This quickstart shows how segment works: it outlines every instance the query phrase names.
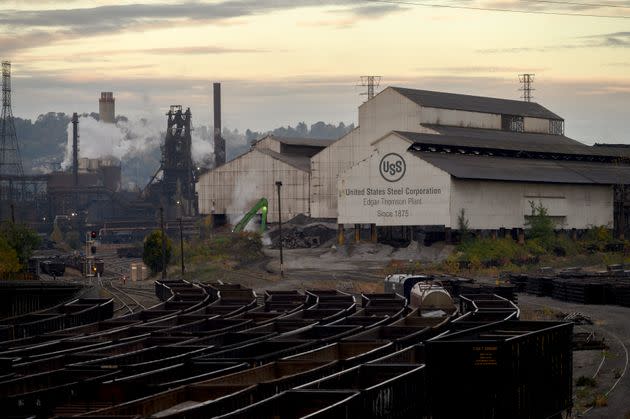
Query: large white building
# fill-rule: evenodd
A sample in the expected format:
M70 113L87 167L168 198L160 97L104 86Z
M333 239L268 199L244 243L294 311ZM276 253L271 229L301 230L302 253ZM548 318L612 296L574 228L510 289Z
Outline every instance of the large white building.
M359 107L359 126L340 139L310 154L292 155L289 142L271 137L259 141L249 153L201 177L199 193L201 213L210 213L208 203L214 199L216 210L231 212L237 210L222 197L238 195L239 183L223 173L229 171L252 172L258 195L273 196L274 180L288 181L290 186L283 200L288 216L303 213L315 218L336 219L339 224L457 228L457 219L463 209L471 229L485 230L523 228L531 211L531 203L542 203L556 221L558 228L583 229L593 225L614 225L614 186L628 182L630 167L619 163L616 150L588 146L564 136L564 120L538 103L389 87ZM316 140L303 140L314 146Z

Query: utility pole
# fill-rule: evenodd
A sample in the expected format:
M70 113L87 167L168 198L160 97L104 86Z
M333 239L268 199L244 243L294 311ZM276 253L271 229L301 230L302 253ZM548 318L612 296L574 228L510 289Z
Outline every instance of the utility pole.
M162 280L166 280L166 237L164 225L164 208L160 206L160 223L161 227L162 245Z
M283 239L282 234L281 201L281 191L282 181L276 181L275 183L277 187L278 201L278 212L279 228L279 232L280 266L280 275L282 279L284 278L283 261Z
M10 204L11 214L11 220L12 224L15 224L15 207L13 203Z
M180 243L181 263L181 274L183 280L184 278L185 269L184 258L183 234L182 219L180 216L179 220L180 238Z

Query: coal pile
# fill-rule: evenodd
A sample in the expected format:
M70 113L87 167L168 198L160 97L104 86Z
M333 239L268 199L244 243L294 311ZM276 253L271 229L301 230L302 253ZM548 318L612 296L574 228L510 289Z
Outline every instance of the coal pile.
M315 248L324 245L336 237L337 231L328 224L315 221L304 216L299 216L282 225L283 247L288 249L301 248ZM269 232L269 236L271 240L273 248L279 248L279 231L276 229Z

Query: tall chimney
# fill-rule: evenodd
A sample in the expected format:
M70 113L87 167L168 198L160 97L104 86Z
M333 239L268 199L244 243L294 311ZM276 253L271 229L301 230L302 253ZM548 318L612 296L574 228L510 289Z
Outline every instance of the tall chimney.
M215 163L215 168L226 163L226 150L225 141L221 135L222 131L221 124L221 83L213 83L213 95L214 103L213 101L214 119L214 141Z
M78 178L78 165L79 167L78 158L78 115L75 111L72 118L73 130L72 155L72 169L74 184L75 187L77 187L79 183Z
M101 92L101 96L99 100L99 117L100 121L107 123L115 123L115 99L112 92Z

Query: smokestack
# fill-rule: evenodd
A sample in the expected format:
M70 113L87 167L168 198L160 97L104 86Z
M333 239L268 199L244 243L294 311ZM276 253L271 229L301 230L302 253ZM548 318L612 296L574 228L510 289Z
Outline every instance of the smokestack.
M74 182L74 186L77 187L79 183L78 178L78 165L79 167L78 158L78 115L75 111L72 118L73 129L72 156L72 169Z
M214 115L214 142L215 164L215 168L226 163L226 150L225 141L221 135L222 131L221 124L221 83L213 83L213 97L214 101L213 105Z
M101 96L99 100L99 117L100 121L108 123L115 123L115 100L112 92L101 92Z

